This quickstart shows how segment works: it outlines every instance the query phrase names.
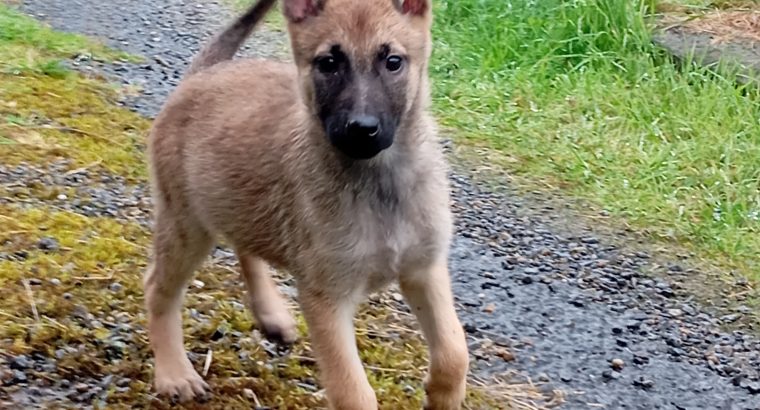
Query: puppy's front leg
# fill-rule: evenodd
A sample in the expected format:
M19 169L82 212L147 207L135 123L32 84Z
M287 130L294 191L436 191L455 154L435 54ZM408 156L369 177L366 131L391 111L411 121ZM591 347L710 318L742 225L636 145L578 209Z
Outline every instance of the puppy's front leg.
M459 409L464 399L466 387L466 376L469 364L469 357L463 330L454 308L448 269L445 260L441 260L430 268L420 272L410 272L401 276L400 283L402 292L419 322L430 350L430 368L425 384L427 399L424 409L432 410L452 410Z
M320 290L301 289L299 293L300 303L307 323L312 347L320 370L320 380L325 389L330 409L337 410L377 410L377 403L374 391L369 384L357 351L353 323L357 302L352 298L343 298L337 299Z

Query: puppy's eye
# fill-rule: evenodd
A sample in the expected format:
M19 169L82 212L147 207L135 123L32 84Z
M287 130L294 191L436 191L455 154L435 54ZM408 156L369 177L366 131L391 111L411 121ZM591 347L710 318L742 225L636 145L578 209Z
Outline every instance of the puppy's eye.
M403 59L399 56L395 55L391 55L386 58L386 69L392 72L395 72L401 69L403 64Z
M330 56L322 57L316 59L316 66L319 71L324 74L333 74L337 72L339 67L339 63L334 57Z

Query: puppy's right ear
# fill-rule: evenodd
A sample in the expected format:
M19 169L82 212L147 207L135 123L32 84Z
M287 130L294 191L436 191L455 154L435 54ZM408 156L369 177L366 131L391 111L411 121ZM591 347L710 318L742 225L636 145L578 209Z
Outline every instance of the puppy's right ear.
M316 16L321 11L325 0L283 0L283 9L285 17L292 23L298 23L306 19L311 16Z
M420 17L421 16L425 16L431 10L430 0L394 0L394 3L397 9L402 13Z

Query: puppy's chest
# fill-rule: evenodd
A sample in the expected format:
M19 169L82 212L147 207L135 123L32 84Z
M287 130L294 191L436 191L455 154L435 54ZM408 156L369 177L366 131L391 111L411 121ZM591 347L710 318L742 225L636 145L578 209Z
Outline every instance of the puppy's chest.
M414 269L416 265L426 264L425 262L435 250L438 240L440 227L431 219L434 213L433 209L426 213L415 207L399 207L394 210L379 210L369 208L355 209L346 216L343 233L344 237L343 246L347 262L353 265L353 270L378 285L393 279L403 270Z

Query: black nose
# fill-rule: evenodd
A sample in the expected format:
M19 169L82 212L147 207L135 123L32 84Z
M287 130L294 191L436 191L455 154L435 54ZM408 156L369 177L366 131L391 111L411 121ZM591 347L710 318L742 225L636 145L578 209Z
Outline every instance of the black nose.
M380 122L378 118L370 115L358 115L350 118L349 119L346 125L346 129L347 133L350 138L362 138L375 137L379 134L380 128Z

